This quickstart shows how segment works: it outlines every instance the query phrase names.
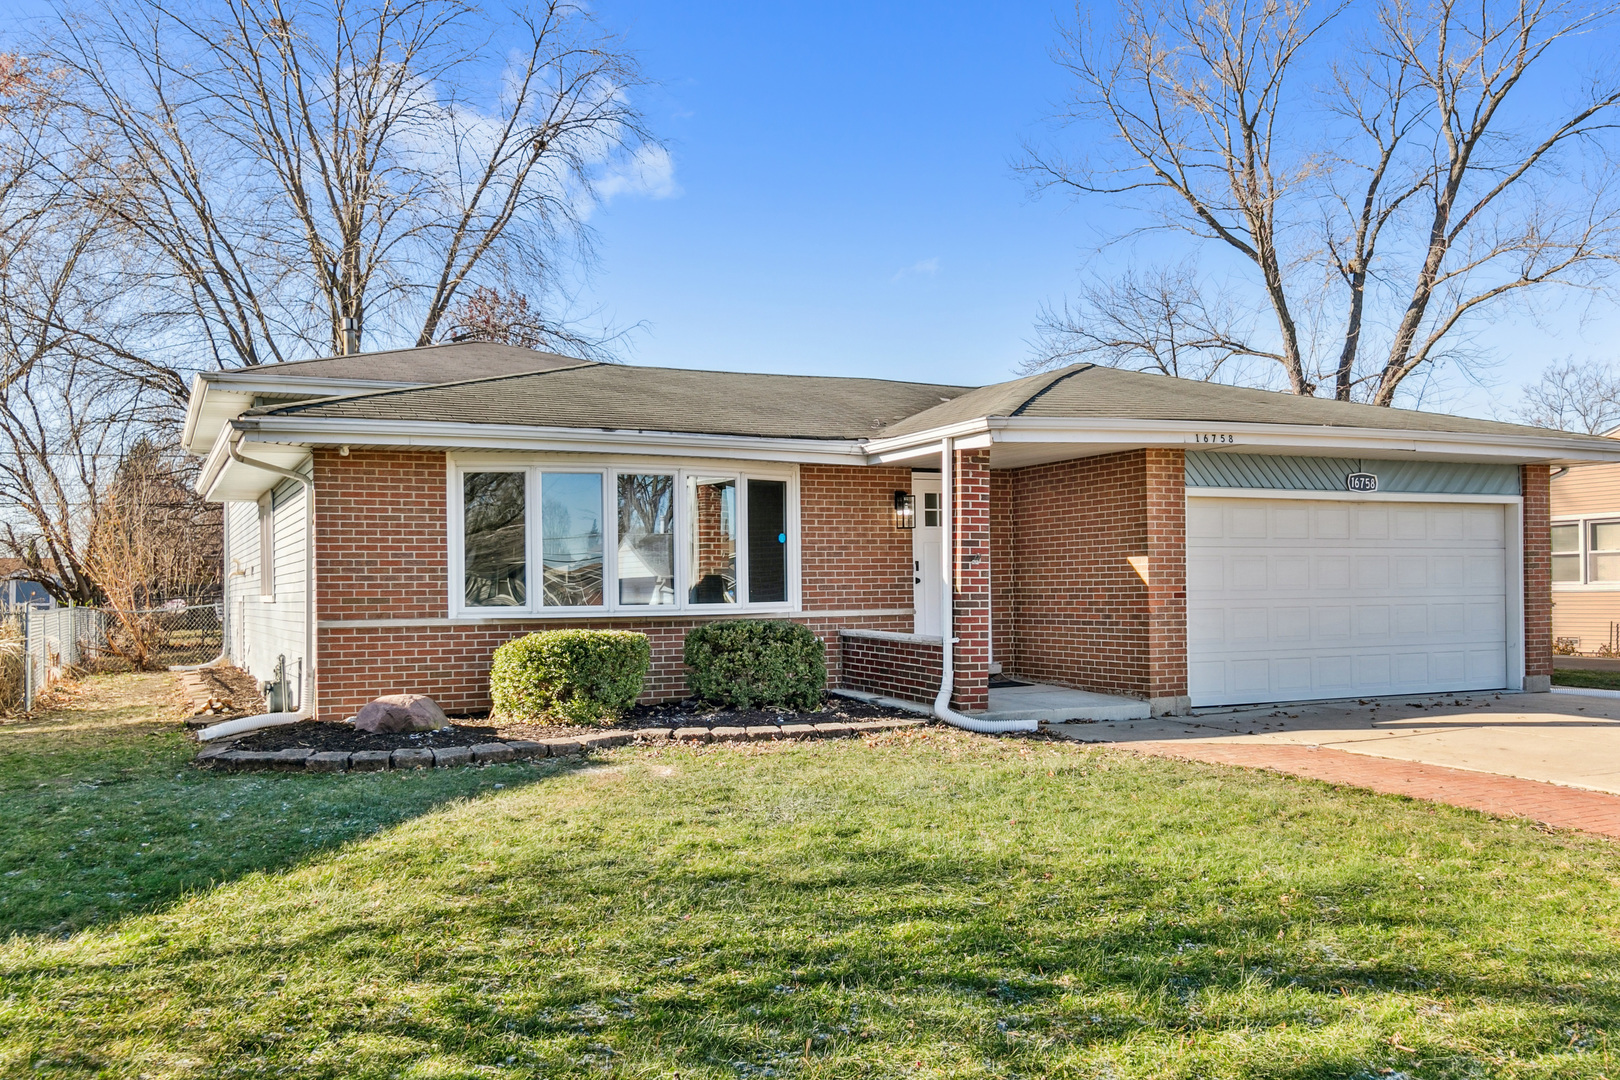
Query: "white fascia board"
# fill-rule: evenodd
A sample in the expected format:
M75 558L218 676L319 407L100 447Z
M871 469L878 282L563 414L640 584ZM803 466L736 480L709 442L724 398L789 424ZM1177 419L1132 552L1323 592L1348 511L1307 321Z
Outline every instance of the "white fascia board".
M954 424L946 425L917 434L867 440L865 445L868 462L872 464L888 464L937 453L943 438L954 438L958 449L980 448L991 445L994 440L990 426L993 422L992 418L980 417Z
M1408 453L1478 460L1569 462L1620 462L1620 444L1612 451L1550 433L1546 435L1507 435L1254 423L1215 423L1104 418L1071 418L990 417L974 422L987 429L994 443L1118 444L1125 441L1146 446L1219 449L1231 451L1250 449L1320 455ZM894 460L971 424L961 424L889 440L872 440L867 447L874 460Z
M662 454L745 460L763 460L812 464L866 464L865 446L858 440L828 440L703 434L623 429L590 429L399 420L313 419L294 416L241 417L231 423L250 443L291 443L304 446L344 444L412 448L613 454Z
M202 451L193 448L193 442L208 381L203 373L196 373L192 379L185 420L181 440L182 449L186 452L198 456Z

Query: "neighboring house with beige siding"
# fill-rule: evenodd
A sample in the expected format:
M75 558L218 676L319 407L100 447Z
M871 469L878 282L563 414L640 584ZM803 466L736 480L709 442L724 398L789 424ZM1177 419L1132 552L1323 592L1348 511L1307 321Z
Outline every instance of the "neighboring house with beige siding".
M1586 464L1556 472L1550 484L1550 501L1553 595L1553 636L1582 653L1594 653L1620 645L1620 464Z

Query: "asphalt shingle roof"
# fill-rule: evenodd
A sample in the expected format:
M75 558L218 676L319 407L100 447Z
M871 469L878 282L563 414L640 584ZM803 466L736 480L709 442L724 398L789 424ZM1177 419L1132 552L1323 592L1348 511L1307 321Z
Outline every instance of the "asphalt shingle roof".
M295 415L330 418L435 421L620 430L650 430L688 433L852 440L879 436L887 426L965 392L969 388L871 379L719 372L575 362L575 366L536 373L356 395L250 410L246 415Z
M584 362L579 359L517 346L480 341L463 341L420 347L261 365L248 370L256 376L374 380L384 382L435 384L576 366Z
M1266 423L1446 433L1544 437L1552 433L1542 428L1424 411L1393 408L1208 383L1087 364L1082 364L977 389L915 415L883 432L885 437L905 435L984 416L1011 417L1130 419L1208 423ZM1614 441L1602 437L1557 433L1612 450Z
M1200 382L1084 364L977 388L872 379L754 374L574 362L552 369L262 407L245 414L383 420L406 420L825 439L873 439L913 434L982 417L1098 418L1196 422L1202 424L1263 423L1462 434L1546 437L1546 429L1414 410L1397 409ZM1563 438L1613 450L1612 439L1559 432ZM417 366L431 350L404 350L401 355ZM383 378L404 380L391 369Z

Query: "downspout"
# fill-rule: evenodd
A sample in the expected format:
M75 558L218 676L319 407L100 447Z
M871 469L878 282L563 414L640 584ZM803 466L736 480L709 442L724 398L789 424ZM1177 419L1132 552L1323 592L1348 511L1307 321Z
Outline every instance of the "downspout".
M941 445L941 584L942 682L933 705L934 716L944 722L969 731L987 734L1037 731L1039 726L1036 720L991 721L975 718L951 710L949 706L954 686L954 646L957 642L954 631L954 437L946 436Z
M227 442L227 452L230 459L246 467L262 470L297 482L302 486L305 497L306 535L305 539L306 609L304 677L301 681L299 707L295 712L272 713L240 718L205 728L198 732L199 741L203 741L272 726L294 723L315 716L311 702L315 678L314 650L315 646L314 532L315 505L313 480L294 471L243 456L238 449L239 436Z

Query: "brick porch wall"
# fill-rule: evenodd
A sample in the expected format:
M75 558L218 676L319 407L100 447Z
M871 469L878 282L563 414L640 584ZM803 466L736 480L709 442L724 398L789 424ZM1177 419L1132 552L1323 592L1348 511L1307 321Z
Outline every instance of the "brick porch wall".
M643 701L684 696L683 636L692 627L715 620L708 616L448 621L447 460L444 453L355 450L345 458L329 448L315 451L317 616L322 623L342 621L351 625L318 628L317 706L323 718L344 718L374 696L409 691L430 694L452 713L478 712L488 707L488 672L492 651L507 640L535 630L574 627L636 630L649 635L654 658ZM806 465L800 470L801 621L825 641L830 685L841 685L841 628L908 632L912 629L911 535L892 526L892 491L910 488L908 468ZM879 610L896 614L815 614Z
M953 624L955 644L952 708L965 712L983 711L989 707L988 679L990 658L991 590L994 556L991 540L989 448L956 452L953 476L954 493L952 527L954 546L954 591Z
M880 637L869 636L865 631L842 631L842 673L845 687L924 704L931 704L937 696L942 676L941 642L939 638L919 638L915 635L893 634Z
M1188 711L1186 562L1185 481L1184 452L1180 449L1152 449L1145 450L1145 482L1147 517L1148 619L1149 699L1156 714Z
M1523 502L1523 587L1525 668L1525 690L1542 691L1548 690L1553 670L1551 564L1549 513L1549 466L1525 465L1521 467L1521 490Z
M1147 452L1134 451L1025 467L1006 471L1007 513L992 518L1011 540L1011 549L998 563L996 595L996 655L1005 671L1041 681L1097 691L1148 697L1152 689L1149 589L1130 562L1131 557L1150 557Z

